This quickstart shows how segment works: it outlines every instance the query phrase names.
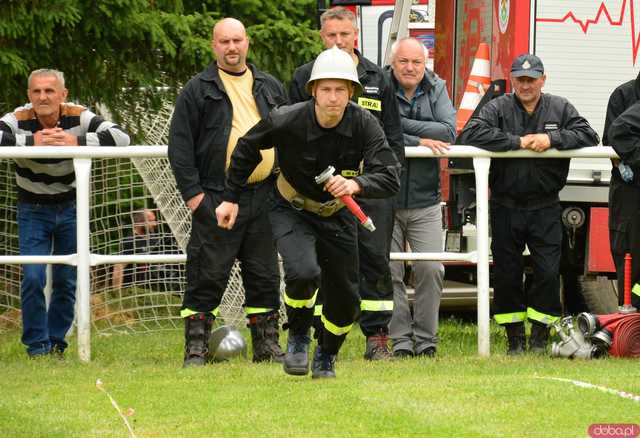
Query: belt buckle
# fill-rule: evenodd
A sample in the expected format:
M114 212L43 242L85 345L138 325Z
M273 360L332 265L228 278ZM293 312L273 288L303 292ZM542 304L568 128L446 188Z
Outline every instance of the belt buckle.
M324 203L320 204L317 214L323 217L327 217L332 215L335 211L336 200L334 199L335 200L328 201Z
M290 201L290 203L294 209L299 210L297 211L303 210L304 206L304 199L299 196L294 196Z

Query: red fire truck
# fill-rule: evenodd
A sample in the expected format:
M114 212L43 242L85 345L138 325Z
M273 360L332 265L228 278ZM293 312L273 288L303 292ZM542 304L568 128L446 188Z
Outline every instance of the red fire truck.
M419 38L429 50L432 61L431 68L447 81L449 93L456 108L460 103L478 45L483 42L491 47L491 75L493 80L506 79L506 91L509 91L509 72L512 59L519 54L527 52L540 56L545 65L547 80L544 91L568 98L597 131L602 134L608 98L615 87L638 76L637 57L640 41L640 1L628 0L463 0L413 0L409 35ZM608 160L573 159L567 185L560 195L564 210L565 241L563 245L563 273L566 279L579 279L590 307L600 310L615 307L615 282L606 280L616 276L609 248L607 199L611 165ZM443 198L447 203L447 251L472 249L475 217L472 171L458 161L449 160L443 168L442 181ZM395 3L393 0L336 0L331 5L344 4L355 12L359 21L359 48L367 58L382 65ZM447 278L471 284L475 284L475 267L447 264ZM453 288L453 292L445 291L443 304L465 304L474 299L475 294L472 288Z

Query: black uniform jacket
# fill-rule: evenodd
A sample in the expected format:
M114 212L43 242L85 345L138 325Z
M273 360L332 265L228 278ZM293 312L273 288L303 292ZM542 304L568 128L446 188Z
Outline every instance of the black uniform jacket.
M638 184L638 178L637 174L640 173L640 101L632 105L613 122L609 131L609 137L613 148L625 163L631 166L634 172L634 184Z
M565 98L543 93L534 112L530 116L514 94L506 94L490 101L481 109L479 114L471 119L459 136L456 143L472 145L491 151L507 151L520 149L520 137L527 134L544 133L549 135L551 147L562 150L593 146L599 144L599 137L589 124ZM558 200L558 193L566 183L570 159L518 158L510 159L492 158L490 173L490 184L493 201L511 207L535 209L550 205Z
M277 108L255 126L243 137L239 139L228 170L227 189L223 195L223 200L237 202L238 196L248 177L261 160L259 149L276 148L280 170L289 183L301 194L318 202L325 202L333 199L332 195L324 190L322 185L316 184L314 177L320 174L330 165L336 167L336 174L355 174L363 160L364 172L354 178L363 190L358 196L376 198L393 196L399 189L400 164L386 141L383 131L374 117L357 105L351 102L347 105L342 121L335 127L330 129L321 128L315 119L314 100Z
M610 129L614 120L638 101L640 100L640 73L636 79L627 82L617 87L612 93L609 99L603 134L603 145L612 145ZM621 177L617 166L612 167L611 190L614 190L615 186L619 185L624 183ZM640 167L636 166L632 166L634 173L634 178L633 183L640 186ZM621 153L616 150L617 154Z
M232 106L219 75L217 65L213 62L207 69L195 76L187 83L177 99L170 127L169 138L168 156L176 179L177 185L185 201L206 190L223 192L225 184L226 151L233 117ZM254 77L253 93L260 116L265 118L271 109L286 102L286 93L281 83L273 77L256 69L254 65L249 65Z
M611 160L615 163L612 168L609 191L609 228L626 234L629 221L633 220L636 213L636 207L638 196L637 188L640 187L640 166L632 166L634 177L631 183L634 187L628 187L629 183L623 180L617 166L617 160ZM612 93L608 102L603 134L603 145L612 145L610 130L612 123L625 111L640 100L640 72L638 77L619 86ZM612 249L622 253L626 251L625 239L621 239L616 235L611 235L611 241Z
M398 106L394 93L394 88L385 76L382 69L355 50L359 60L357 68L358 78L363 88L363 95L356 99L362 106L370 111L378 120L383 128L389 144L402 164L404 161L404 142ZM293 104L311 99L305 88L311 74L314 60L297 68L294 72L289 91L289 101Z
M609 99L602 140L604 145L610 146L609 130L614 120L626 110L640 99L640 72L637 78L627 82L617 87L612 93Z

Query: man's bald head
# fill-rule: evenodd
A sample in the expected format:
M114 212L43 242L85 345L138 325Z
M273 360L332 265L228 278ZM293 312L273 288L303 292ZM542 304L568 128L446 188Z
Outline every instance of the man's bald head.
M247 69L246 60L249 46L249 42L244 25L238 20L234 18L225 18L216 23L213 29L212 36L212 48L216 57L218 66L224 70L235 72L242 72Z
M398 40L392 47L392 59L391 64L394 76L405 92L412 95L415 90L424 77L425 73L425 65L428 58L428 51L421 41L411 37Z
M220 20L214 25L212 35L212 40L216 40L216 35L218 35L222 32L226 32L231 29L239 30L246 35L246 30L242 22L236 19L231 17L227 17Z

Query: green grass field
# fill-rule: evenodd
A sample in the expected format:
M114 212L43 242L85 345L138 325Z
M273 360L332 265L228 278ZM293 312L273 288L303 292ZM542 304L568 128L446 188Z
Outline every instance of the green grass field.
M17 331L0 334L0 437L126 437L131 435L106 394L95 387L98 378L123 411L133 409L128 419L137 437L404 437L408 436L445 437L483 436L488 437L586 437L591 423L640 423L640 403L617 395L546 378L551 377L573 379L640 395L640 368L637 361L614 359L591 361L573 361L527 355L516 358L505 357L502 333L493 328L491 358L476 357L476 325L447 320L441 324L441 342L437 359L413 359L373 364L362 359L364 339L358 329L350 334L337 363L338 379L317 381L307 377L287 376L277 364L253 364L245 358L197 369L181 369L182 332L172 331L130 335L95 336L92 345L93 360L87 364L78 362L74 342L64 361L52 359L27 360Z

